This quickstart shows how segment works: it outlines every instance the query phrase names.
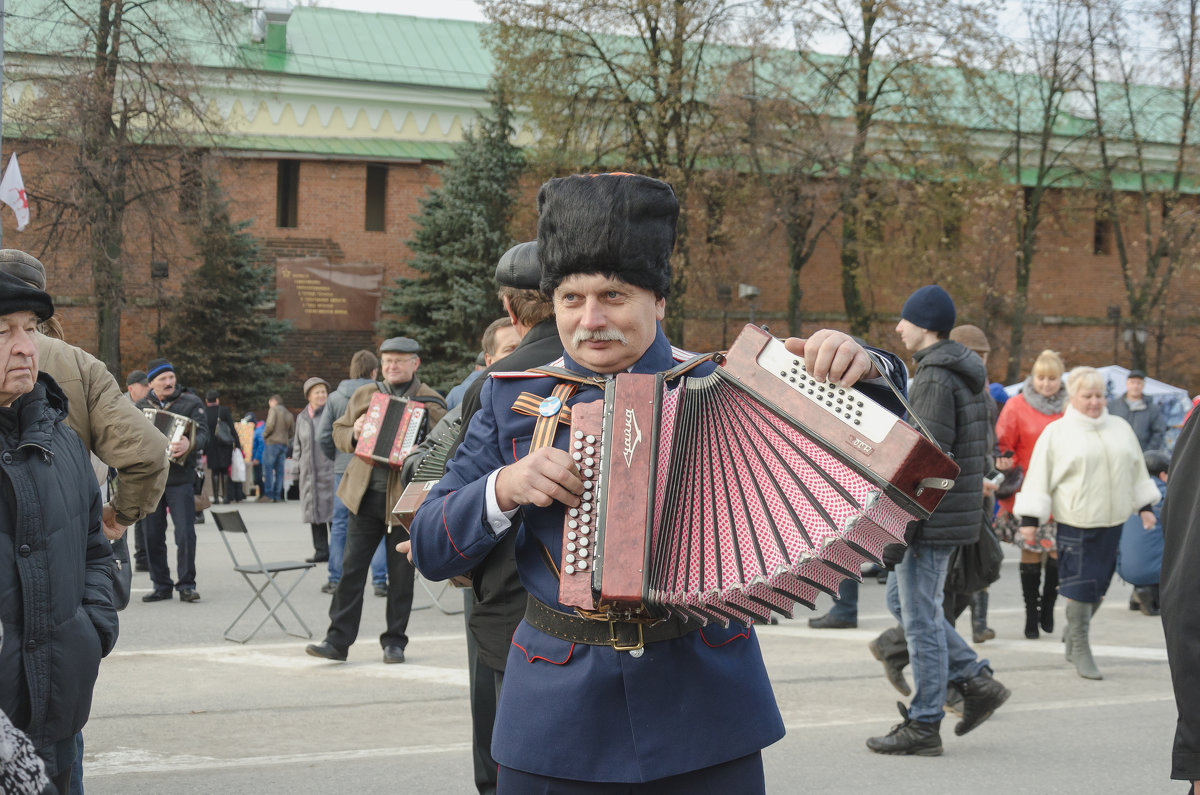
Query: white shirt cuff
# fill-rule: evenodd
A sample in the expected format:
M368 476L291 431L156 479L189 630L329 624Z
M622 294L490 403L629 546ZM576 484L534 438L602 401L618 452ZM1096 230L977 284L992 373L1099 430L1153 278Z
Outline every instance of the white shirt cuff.
M502 511L499 507L495 489L496 480L500 470L496 469L489 475L485 489L486 501L486 512L485 519L494 537L501 537L511 526L511 519L517 511L518 507L508 511Z

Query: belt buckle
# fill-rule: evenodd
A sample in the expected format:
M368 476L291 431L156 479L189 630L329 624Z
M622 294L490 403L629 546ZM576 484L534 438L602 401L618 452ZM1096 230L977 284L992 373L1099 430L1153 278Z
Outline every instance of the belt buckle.
M644 648L644 638L643 623L634 623L637 628L637 641L633 644L627 644L622 642L617 636L617 625L619 622L613 620L608 621L610 632L609 644L615 651L622 652L633 652L638 651ZM631 622L620 622L627 624Z

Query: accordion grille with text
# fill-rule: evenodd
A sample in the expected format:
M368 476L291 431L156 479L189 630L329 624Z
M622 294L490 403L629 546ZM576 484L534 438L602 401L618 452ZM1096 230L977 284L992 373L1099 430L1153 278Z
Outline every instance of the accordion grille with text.
M147 407L142 409L144 415L167 439L167 453L170 458L170 447L174 442L185 438L191 440L195 438L196 425L192 418L161 409ZM178 464L182 464L186 459L188 453L185 452L181 457L169 459Z
M421 439L426 413L425 404L418 401L377 392L372 397L366 412L364 424L354 454L369 463L385 463L394 468L401 467L407 454Z
M937 446L860 391L817 382L806 374L802 360L760 329L748 325L717 369L705 377L682 377L672 389L663 375L618 374L608 385L604 401L573 406L571 447L586 484L581 506L568 510L564 527L559 601L583 613L618 618L656 618L671 615L723 623L765 620L773 611L790 616L796 601L811 607L819 590L835 594L842 579L858 576L862 562L879 559L886 544L902 542L908 521L926 518L953 484L959 468Z

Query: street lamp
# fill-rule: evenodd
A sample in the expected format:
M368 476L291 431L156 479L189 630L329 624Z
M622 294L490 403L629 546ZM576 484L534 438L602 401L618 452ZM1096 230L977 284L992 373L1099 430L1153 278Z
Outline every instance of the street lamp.
M722 304L722 337L721 350L727 350L727 323L728 305L732 296L732 289L730 285L726 284L717 284L716 287L717 300Z
M755 303L760 295L760 291L757 286L739 283L738 288L738 295L739 299L747 300L749 304L749 321L752 326L755 322L755 311L756 307Z

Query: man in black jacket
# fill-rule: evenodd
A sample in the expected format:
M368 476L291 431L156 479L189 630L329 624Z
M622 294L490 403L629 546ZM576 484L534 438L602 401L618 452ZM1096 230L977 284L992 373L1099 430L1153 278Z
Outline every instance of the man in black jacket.
M496 704L514 631L524 616L526 605L526 593L518 575L513 550L516 533L509 533L473 573L471 601L468 608L469 650L472 686L471 698L476 786L481 795L495 792L497 767L490 755L492 728L495 721ZM552 302L539 291L541 274L535 240L512 247L504 254L497 266L496 275L501 301L521 336L521 342L511 354L493 363L470 386L461 403L462 423L458 442L462 440L471 418L480 406L480 394L489 374L495 372L521 371L549 363L562 356L563 349L555 321Z
M118 619L113 604L111 548L102 530L100 491L82 440L67 425L67 398L52 377L38 371L37 324L54 314L50 296L10 274L0 271L0 495L0 538L5 548L0 559L0 621L6 629L0 660L0 708L34 743L58 792L69 790L76 735L87 720L100 659L112 649L118 635Z
M198 396L178 384L173 366L166 359L155 359L149 363L147 370L151 391L138 405L143 408L160 409L189 418L194 422L194 435L169 442L170 466L165 490L154 513L147 515L143 521L151 577L154 587L152 592L143 596L143 602L154 602L172 599L174 587L182 602L196 602L200 597L196 589L195 554L196 550L194 489L196 481L197 454L208 442L209 434L204 405ZM172 582L167 556L166 533L168 507L171 514L177 551L177 580Z
M1177 728L1173 747L1171 778L1193 782L1193 792L1200 795L1200 667L1196 664L1200 656L1200 578L1195 575L1200 568L1200 490L1196 488L1195 474L1200 466L1200 412L1193 412L1177 441L1170 467L1172 474L1161 514L1164 542L1160 583L1160 607L1178 714Z
M953 456L961 470L954 486L931 516L913 529L903 557L888 577L887 606L903 626L916 687L910 707L899 705L904 720L887 735L867 740L870 750L886 754L941 755L940 728L948 681L963 691L963 717L954 732L963 736L988 718L1011 693L992 677L987 660L980 660L944 617L942 602L948 563L953 548L976 541L982 520L982 483L989 451L988 436L989 418L986 391L986 371L980 358L962 345L948 338L956 317L953 301L945 289L933 284L915 291L904 304L896 331L918 364L908 392L913 409L945 451Z

